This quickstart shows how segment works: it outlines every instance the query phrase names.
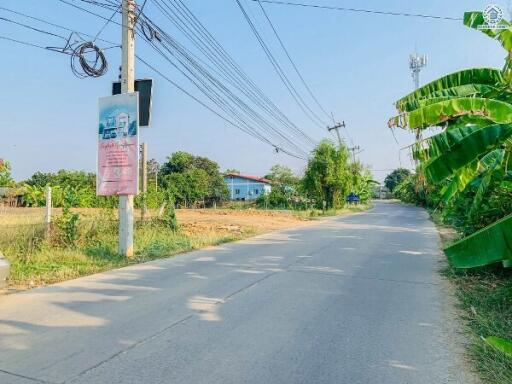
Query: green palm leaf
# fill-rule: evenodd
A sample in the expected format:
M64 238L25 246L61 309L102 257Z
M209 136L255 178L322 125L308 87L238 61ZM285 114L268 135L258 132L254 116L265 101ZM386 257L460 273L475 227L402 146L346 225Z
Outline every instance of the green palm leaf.
M479 160L473 160L472 162L458 170L453 176L451 181L442 190L442 200L446 203L450 200L457 194L464 191L469 184L479 175L485 172L490 175L492 175L495 169L502 166L505 156L505 150L501 149L497 149L489 153Z
M400 106L400 112L410 112L416 109L439 102L456 98L466 97L495 98L500 94L500 90L496 87L482 84L468 84L433 92L427 96L418 99L414 99L404 102Z
M432 158L440 156L443 153L447 151L453 146L458 143L466 137L483 128L491 124L486 120L476 124L468 124L448 129L423 141L422 144L422 148L415 148L413 155L415 159L426 161Z
M484 338L484 339L487 343L500 351L510 357L512 357L512 341L497 337L493 336L489 336L491 337Z
M507 51L512 51L512 25L508 21L504 19L500 21L499 25L509 27L506 29L481 29L485 25L485 21L482 12L466 12L464 15L464 25L482 32L488 36L497 40L498 40Z
M512 135L512 125L508 124L493 124L475 131L462 139L439 156L425 163L424 168L427 179L432 182L438 183L449 177L463 167L469 164L476 159L497 147L505 140Z
M503 261L512 261L512 244L510 244L512 237L512 214L483 229L453 244L445 249L445 253L452 265L458 268L470 268L482 266Z
M462 97L472 95L478 93L485 93L493 90L484 86L498 87L504 83L504 79L500 70L489 68L474 68L460 71L447 75L429 83L397 101L396 106L400 112L405 112L405 105L410 102L420 99L433 97L446 96Z
M437 126L460 117L469 115L484 117L495 123L505 124L512 123L512 105L508 103L491 99L464 97L438 102L392 118L387 124L391 127L408 127L412 129L423 128L431 126Z

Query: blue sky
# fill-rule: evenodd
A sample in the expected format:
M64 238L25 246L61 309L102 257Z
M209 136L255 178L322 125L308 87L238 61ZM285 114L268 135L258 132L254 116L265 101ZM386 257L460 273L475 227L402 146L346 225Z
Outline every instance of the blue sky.
M397 131L395 140L386 123L395 112L392 102L412 90L413 84L408 67L408 57L415 49L430 56L428 67L421 73L421 84L462 68L490 66L501 68L505 54L497 42L463 26L462 22L329 11L267 4L266 9L305 78L324 107L347 124L348 135L343 132L349 144L354 143L365 150L358 156L365 164L379 170L411 165L406 151L399 152L399 148L411 144L412 134ZM37 171L55 171L62 168L94 171L96 162L98 98L109 94L112 81L117 78L120 55L119 49L107 50L109 72L101 78L78 79L71 73L68 56L0 40L2 58L0 62L3 90L0 94L0 157L11 161L15 178L20 181ZM275 163L287 165L300 173L306 162L273 152L273 148L256 140L226 123L176 89L142 64L136 64L137 78L152 77L155 81L152 126L141 130L141 140L149 144L149 156L161 162L174 151L182 150L215 159L223 169L236 168L246 173L262 175ZM311 124L294 102L276 75L251 32L234 0L184 0L188 6L252 78L295 124L317 140L332 136L325 130ZM432 0L426 1L308 0L315 4L461 17L466 10L482 10L488 2L473 0L458 1ZM56 0L3 0L0 6L30 14L95 36L104 22ZM250 10L269 45L298 87L300 83L276 42L256 3L244 0L243 4ZM196 89L141 41L136 42L136 52L195 95L201 96ZM0 20L0 35L45 45L60 44L58 39L32 32ZM159 12L149 0L144 12L184 45L192 49L192 45ZM120 41L120 26L109 25L101 35L105 40ZM0 16L23 22L27 20L0 10ZM27 21L32 25L62 33L57 29ZM377 171L374 177L381 181L387 172ZM505 0L496 3L507 9ZM96 10L109 17L109 11ZM68 0L80 4L80 0Z

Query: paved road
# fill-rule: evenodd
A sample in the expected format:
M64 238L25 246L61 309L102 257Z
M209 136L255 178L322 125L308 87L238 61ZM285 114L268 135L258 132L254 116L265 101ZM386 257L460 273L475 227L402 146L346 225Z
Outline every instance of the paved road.
M423 210L394 204L379 203L367 213L331 219L306 227L269 234L245 241L109 272L15 295L0 297L0 384L31 384L35 382L112 384L119 383L184 383L234 383L433 384L470 383L456 340L448 291L436 272L439 267L438 235Z

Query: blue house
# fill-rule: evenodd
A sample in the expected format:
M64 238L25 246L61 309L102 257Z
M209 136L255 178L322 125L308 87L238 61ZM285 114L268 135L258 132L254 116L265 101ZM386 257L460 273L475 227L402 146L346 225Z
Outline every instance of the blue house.
M224 174L224 179L230 192L230 196L231 200L254 200L262 195L271 191L271 187L270 180L254 176L232 173Z

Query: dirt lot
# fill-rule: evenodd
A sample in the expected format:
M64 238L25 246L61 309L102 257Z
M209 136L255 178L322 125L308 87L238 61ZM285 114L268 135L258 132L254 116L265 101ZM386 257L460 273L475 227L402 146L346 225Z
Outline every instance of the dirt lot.
M301 219L289 212L271 211L262 211L251 209L246 210L177 210L177 215L178 221L185 231L193 233L204 231L222 231L239 232L246 228L251 228L257 233L311 224L312 221Z

